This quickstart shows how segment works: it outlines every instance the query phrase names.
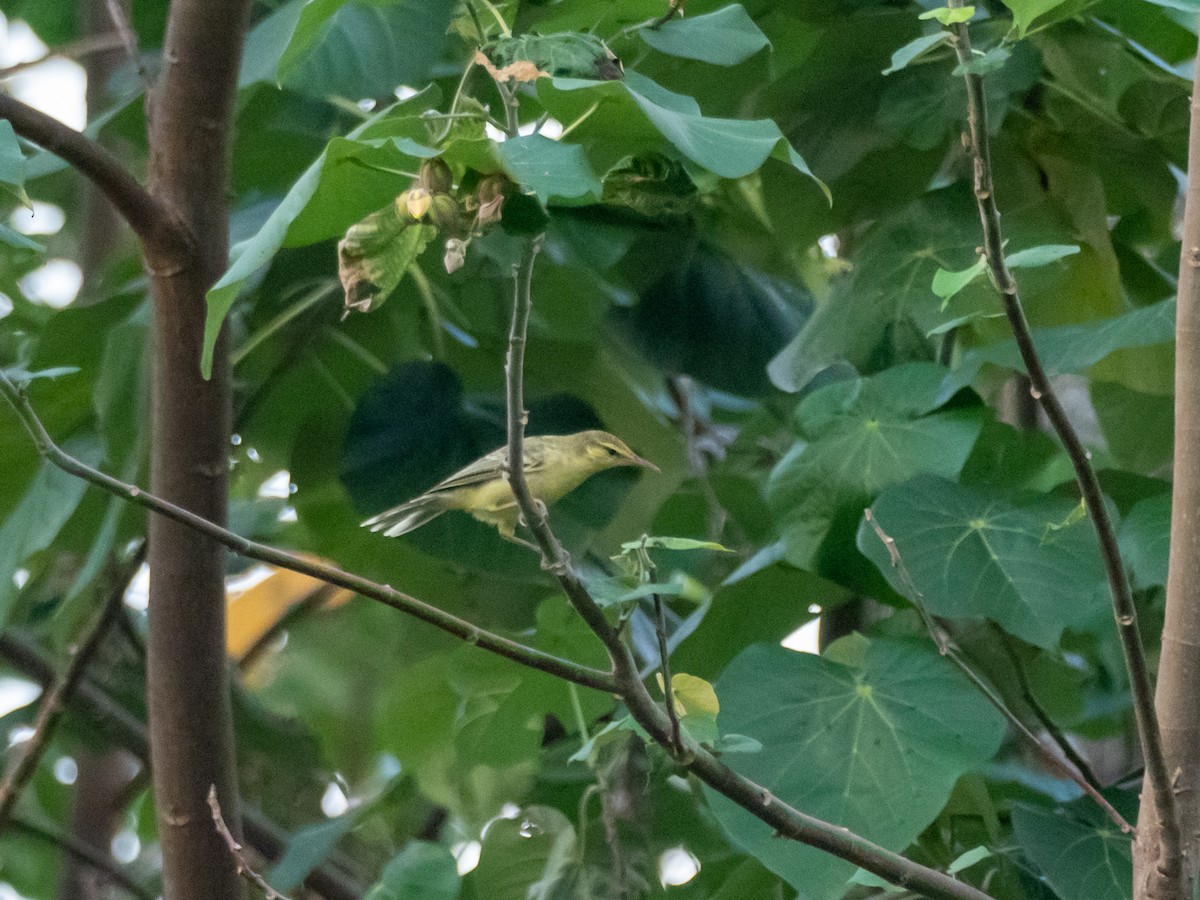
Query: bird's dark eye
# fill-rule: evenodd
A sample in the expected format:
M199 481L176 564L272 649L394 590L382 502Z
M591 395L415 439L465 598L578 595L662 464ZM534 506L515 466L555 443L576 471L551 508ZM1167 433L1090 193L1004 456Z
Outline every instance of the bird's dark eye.
M605 446L604 450L605 449L609 456L614 457L619 457L621 454L614 448L609 446Z

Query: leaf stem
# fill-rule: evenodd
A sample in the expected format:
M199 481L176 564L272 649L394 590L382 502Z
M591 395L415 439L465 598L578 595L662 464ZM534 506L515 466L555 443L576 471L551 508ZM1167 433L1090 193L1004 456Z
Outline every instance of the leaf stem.
M964 142L973 160L974 190L981 221L985 255L991 275L1001 297L1016 342L1031 383L1031 394L1039 401L1071 461L1085 503L1096 531L1113 601L1114 617L1130 680L1135 717L1149 785L1160 819L1161 849L1158 866L1174 897L1188 895L1181 860L1181 839L1176 802L1166 764L1151 682L1131 591L1104 496L1088 454L1057 397L1035 347L1016 283L1004 259L1000 214L996 203L989 144L986 99L982 76L966 71L968 128ZM966 66L972 59L967 23L951 25L954 44L960 64ZM962 8L962 0L948 0L950 8Z

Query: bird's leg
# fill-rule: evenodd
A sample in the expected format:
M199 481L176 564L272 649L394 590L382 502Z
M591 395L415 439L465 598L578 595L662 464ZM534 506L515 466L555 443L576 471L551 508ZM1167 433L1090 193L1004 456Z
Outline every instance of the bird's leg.
M548 509L546 503L533 496L532 501L538 518L544 521L548 515ZM529 523L525 519L523 514L518 514L518 520L520 524L529 527Z
M503 523L497 527L501 537L510 542L529 549L541 554L541 548L532 542L519 537L515 533L515 522L511 525Z

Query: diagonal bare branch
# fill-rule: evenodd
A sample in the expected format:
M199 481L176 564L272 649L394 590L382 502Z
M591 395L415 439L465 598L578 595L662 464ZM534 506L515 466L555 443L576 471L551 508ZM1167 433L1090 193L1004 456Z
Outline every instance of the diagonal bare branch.
M0 118L8 121L19 136L57 155L90 180L109 200L145 244L166 251L178 249L187 243L182 229L165 205L151 195L128 171L115 155L79 131L7 94L0 93Z
M485 650L583 686L609 693L616 691L616 682L611 674L563 659L486 630L388 586L379 584L363 577L252 541L149 493L90 467L66 453L53 442L25 397L4 371L0 369L0 392L15 410L44 458L65 471L119 496L202 533L240 555L304 574L347 589L407 613Z

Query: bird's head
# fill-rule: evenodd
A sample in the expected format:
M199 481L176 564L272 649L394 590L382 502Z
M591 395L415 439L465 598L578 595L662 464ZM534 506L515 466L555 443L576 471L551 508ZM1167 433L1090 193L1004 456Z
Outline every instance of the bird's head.
M579 442L583 453L597 471L624 466L638 466L648 468L656 472L661 471L656 465L634 453L622 440L607 432L599 430L590 430L571 436Z

